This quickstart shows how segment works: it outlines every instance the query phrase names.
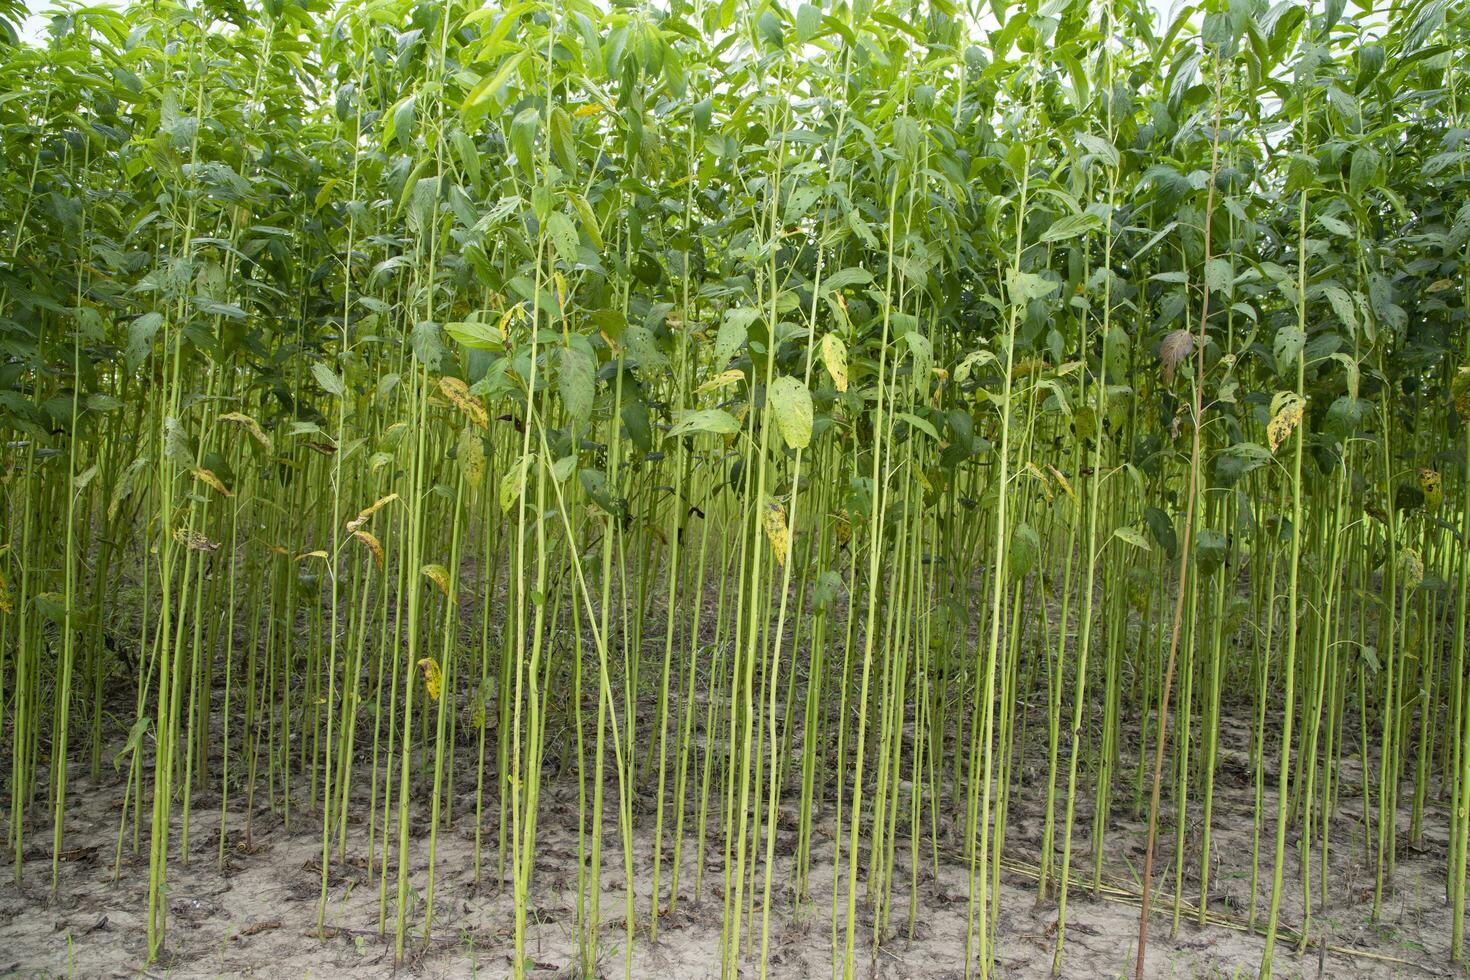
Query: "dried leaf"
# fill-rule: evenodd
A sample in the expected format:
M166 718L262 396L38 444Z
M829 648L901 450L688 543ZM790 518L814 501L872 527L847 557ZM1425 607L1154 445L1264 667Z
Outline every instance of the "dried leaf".
M1160 355L1164 385L1171 385L1176 368L1188 358L1194 349L1194 335L1187 329L1177 329L1166 335L1161 344Z

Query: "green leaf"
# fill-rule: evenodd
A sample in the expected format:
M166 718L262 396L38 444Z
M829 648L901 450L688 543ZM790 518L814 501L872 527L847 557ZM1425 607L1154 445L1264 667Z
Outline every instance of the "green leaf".
M1006 277L1008 298L1012 305L1023 306L1032 301L1049 296L1057 287L1056 283L1038 274L1014 270L1009 270Z
M1102 223L1096 215L1087 213L1066 215L1051 224L1040 238L1040 243L1052 243L1066 240L1100 228Z
M728 310L718 331L713 351L712 364L717 369L723 369L735 353L746 341L748 328L760 315L758 310L746 307L739 307Z
M896 413L895 418L903 421L923 432L935 441L939 441L939 434L933 425L923 418L908 412Z
M1298 357L1305 345L1306 337L1302 330L1292 324L1278 329L1273 342L1273 355L1278 375L1285 375L1289 368L1295 368Z
M439 325L432 321L419 321L413 326L411 334L411 342L415 358L433 373L439 370L444 351L440 338Z
M1015 581L1024 578L1032 569L1040 557L1041 545L1039 533L1028 524L1021 522L1013 527L1007 552L1007 560L1010 574Z
M1354 150L1350 167L1349 192L1355 198L1361 198L1368 188L1375 184L1380 160L1379 154L1372 147L1360 146Z
M503 345L501 337L495 327L490 324L472 321L457 321L444 324L444 330L450 337L463 346L478 350L501 349Z
M549 217L547 223L547 233L560 260L572 265L578 260L580 243L580 238L574 223L562 212L554 212Z
M125 360L129 371L134 371L141 365L151 351L153 341L164 322L162 315L156 312L149 312L135 319L129 326Z
M319 385L330 394L339 397L345 394L345 383L328 366L320 362L314 362L311 366L312 373Z
M1206 287L1211 291L1229 294L1234 281L1234 273L1229 261L1222 258L1212 258L1205 266L1205 279Z
M733 434L740 431L740 423L726 411L717 408L679 412L674 423L668 434L675 438L697 433L707 433L721 435Z
M1135 547L1145 551L1152 550L1147 538L1135 529L1126 526L1122 526L1115 529L1114 536Z
M871 282L873 278L871 273L860 267L849 267L841 270L824 279L821 284L823 292L831 292L856 285L864 285Z
M533 105L521 110L512 121L510 135L512 148L522 175L528 182L535 183L535 140L540 124L539 112Z
M560 366L558 374L558 382L560 395L570 417L579 424L585 424L591 415L593 405L595 384L595 365L592 358L585 352L574 347L563 347L560 353Z

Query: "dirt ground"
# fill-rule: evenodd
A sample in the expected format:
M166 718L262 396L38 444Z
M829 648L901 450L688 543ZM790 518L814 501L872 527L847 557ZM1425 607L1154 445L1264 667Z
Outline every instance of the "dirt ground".
M50 825L44 812L33 815L20 886L7 874L0 888L0 976L167 977L502 976L509 974L512 928L510 885L497 877L494 826L486 828L483 881L474 883L473 776L458 791L454 823L439 833L433 929L423 938L423 891L427 877L427 810L413 821L415 945L396 972L391 939L393 881L390 868L389 940L378 934L378 878L366 866L366 827L352 824L348 864L333 866L324 939L315 930L322 837L316 816L298 808L289 827L262 805L254 813L247 841L244 811L231 806L223 869L218 864L218 799L195 797L190 865L171 860L167 948L161 962L146 966L147 828L138 855L127 846L116 881L112 869L124 786L110 771L96 784L79 771L71 780L59 889L50 896ZM1333 828L1328 902L1315 913L1312 941L1300 955L1292 932L1276 947L1278 977L1459 976L1448 965L1449 913L1444 897L1447 814L1431 806L1418 844L1402 839L1396 886L1377 923L1371 922L1372 868L1364 863L1363 829L1346 786L1341 813ZM1155 915L1150 934L1150 977L1255 976L1264 940L1242 929L1250 888L1252 781L1228 732L1217 784L1210 910L1227 920L1199 926L1188 912L1171 931L1174 839L1162 832L1157 849ZM962 978L969 891L965 863L941 817L938 874L926 840L912 901L906 841L900 838L889 937L875 955L868 941L856 951L860 976ZM702 893L694 901L693 839L685 843L684 888L676 911L660 918L656 941L646 933L653 819L636 817L635 850L637 929L630 966L633 977L717 978L722 908L721 846L712 821ZM1001 886L996 976L1049 977L1057 914L1054 900L1035 905L1044 776L1032 752L1012 800ZM1116 886L1097 898L1078 885L1069 895L1064 977L1130 976L1137 930L1136 882L1144 848L1144 822L1116 818L1107 830L1105 878ZM577 869L577 787L554 784L544 787L528 943L539 976L573 976ZM790 871L797 823L790 803L780 817L768 975L795 978L832 976L831 888L833 815L829 807L817 815L811 901L793 909ZM601 975L624 976L623 872L615 811L608 810L604 845ZM1090 801L1079 798L1073 869L1091 877ZM1283 904L1283 926L1299 926L1301 899L1293 883ZM1186 862L1184 893L1189 902L1199 898L1195 862ZM1269 892L1269 826L1263 847L1262 921ZM1192 806L1189 848L1196 852L1201 814ZM1289 841L1288 880L1296 881L1296 847ZM1131 810L1120 785L1115 812ZM755 977L755 954L741 972Z

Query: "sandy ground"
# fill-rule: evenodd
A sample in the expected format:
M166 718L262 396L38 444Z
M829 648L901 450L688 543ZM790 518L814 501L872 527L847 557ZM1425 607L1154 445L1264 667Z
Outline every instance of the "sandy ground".
M350 824L349 860L332 866L324 939L315 930L322 846L318 818L298 807L289 827L262 805L255 810L247 840L244 811L231 807L223 867L218 866L218 798L195 796L191 864L171 861L167 948L160 962L146 966L147 829L138 855L127 846L115 881L112 866L124 786L110 771L96 784L80 772L72 777L59 888L50 895L50 820L36 807L19 886L7 874L0 888L0 976L157 977L504 976L509 973L513 923L510 885L496 874L494 821L486 830L483 880L474 876L473 774L458 790L454 824L440 830L432 930L423 938L427 853L427 806L412 821L414 946L395 972L392 942L379 936L378 877L367 870L366 826ZM1294 932L1277 945L1277 976L1301 977L1457 976L1448 965L1449 913L1443 897L1447 818L1442 806L1430 809L1418 844L1402 839L1397 882L1378 923L1371 922L1372 868L1364 864L1363 832L1348 789L1334 828L1329 896L1315 916L1311 943L1298 955ZM1252 783L1227 735L1215 806L1210 910L1230 920L1197 926L1188 909L1176 932L1171 929L1174 838L1164 831L1157 848L1156 911L1150 934L1150 977L1255 976L1264 940L1242 929L1250 889ZM860 976L962 978L969 878L954 829L941 814L937 874L926 838L917 875L911 875L905 827L900 836L889 935L877 952L866 938L855 953ZM686 841L682 899L651 940L647 928L653 830L651 807L642 804L635 819L635 891L638 920L630 967L633 977L718 977L722 902L721 845L712 820L702 892L693 900L693 840ZM1035 904L1044 776L1032 751L1011 808L1001 886L996 976L1048 977L1057 919L1055 900ZM1064 978L1131 975L1137 929L1136 882L1145 840L1142 821L1119 818L1107 830L1105 878L1116 886L1097 898L1078 885L1069 896ZM574 976L577 867L577 787L552 782L544 791L527 944L539 976ZM791 870L797 823L793 805L781 811L770 923L769 977L831 977L832 811L817 813L811 900L794 908ZM623 872L615 810L608 810L604 848L600 975L625 975ZM1079 799L1073 869L1090 877L1090 800ZM1301 918L1293 840L1282 922L1295 929ZM1183 892L1190 903L1198 899L1197 861L1188 861ZM761 908L756 904L754 944L741 973L755 977ZM1191 810L1189 853L1198 852L1198 805ZM1116 813L1130 809L1131 789L1119 785ZM1261 903L1262 919L1269 888L1269 832ZM391 935L394 883L390 868L389 928Z

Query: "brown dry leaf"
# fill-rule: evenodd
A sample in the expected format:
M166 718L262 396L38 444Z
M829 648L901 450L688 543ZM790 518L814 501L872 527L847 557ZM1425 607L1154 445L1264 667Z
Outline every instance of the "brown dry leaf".
M1171 384L1176 368L1187 359L1194 349L1194 335L1187 329L1177 329L1166 335L1161 344L1160 352L1163 380L1166 386Z
M280 919L271 919L252 923L241 928L235 938L254 936L264 932L281 928L283 924Z

